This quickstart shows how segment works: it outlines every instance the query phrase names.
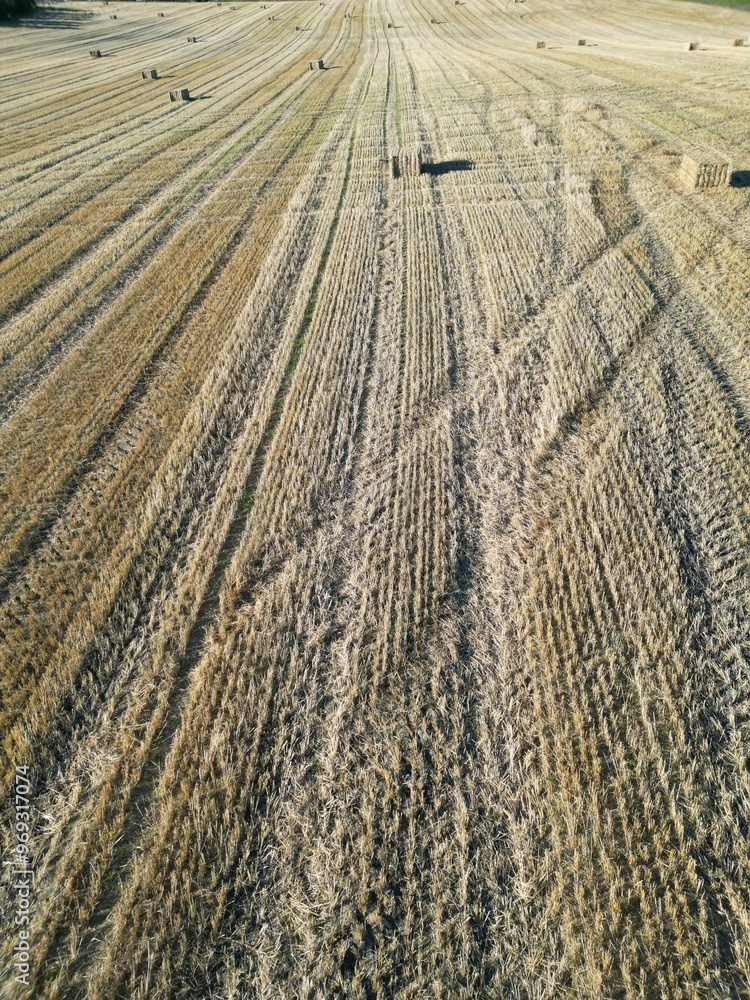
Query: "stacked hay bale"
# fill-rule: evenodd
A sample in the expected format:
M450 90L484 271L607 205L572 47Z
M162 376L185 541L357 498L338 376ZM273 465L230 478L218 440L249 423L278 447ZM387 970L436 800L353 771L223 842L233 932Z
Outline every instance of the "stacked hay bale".
M698 42L689 42L685 44L685 51L693 51L698 50L699 44Z
M321 59L317 60L311 60L309 63L309 68L311 71L316 70L324 70L324 61Z
M195 36L187 36L187 41L192 43L196 43L197 41L197 37Z
M539 49L545 49L546 47L546 42L544 41L537 41L536 44L536 48Z
M680 179L685 186L695 190L726 186L731 182L732 166L730 161L723 157L706 151L693 151L683 156L680 168Z
M586 39L578 39L577 44L579 47L582 46L586 46Z
M179 89L170 90L169 94L170 98L170 102L186 102L190 100L189 88L177 88Z
M97 50L90 50L90 56L93 58L100 58L102 54L100 50L96 49Z
M730 45L734 47L743 47L745 43L744 38L738 38L731 41Z
M142 70L142 79L147 80L154 79L158 79L158 72L154 69L147 70Z

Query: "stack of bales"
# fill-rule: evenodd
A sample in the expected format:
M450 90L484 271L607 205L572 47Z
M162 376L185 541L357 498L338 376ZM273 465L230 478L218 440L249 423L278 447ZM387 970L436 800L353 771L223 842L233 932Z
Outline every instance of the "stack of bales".
M90 56L93 58L100 58L101 56L101 51L97 49L95 50L90 50Z
M694 190L701 190L709 188L727 186L731 181L732 167L730 161L720 156L702 151L694 151L683 156L680 171L680 179L684 185Z
M189 89L187 88L177 88L179 89L170 90L169 94L170 98L170 102L179 102L183 101L186 102L190 100Z
M142 70L142 79L146 80L153 79L158 79L158 74L156 69L151 69L147 70Z
M736 47L743 47L745 43L744 38L738 38L731 41L729 45Z
M536 48L539 49L545 49L546 47L546 42L544 41L537 41L536 44Z
M316 70L324 70L324 60L320 59L318 60L313 60L309 62L309 68L311 71Z
M699 42L689 42L685 44L685 51L693 51L698 50L699 46Z

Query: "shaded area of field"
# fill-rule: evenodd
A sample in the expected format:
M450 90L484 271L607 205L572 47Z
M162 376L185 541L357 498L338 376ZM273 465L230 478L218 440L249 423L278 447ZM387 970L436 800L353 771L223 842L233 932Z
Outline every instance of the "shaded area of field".
M633 16L632 4L569 0L389 2L111 3L56 5L0 34L0 640L0 758L5 856L13 849L13 769L31 766L34 884L30 929L32 995L46 998L579 998L742 997L750 987L750 776L750 45L750 12L656 0ZM689 190L679 169L683 154L732 162L730 185ZM16 905L7 872L0 893L5 929ZM14 936L4 933L0 960L10 971ZM169 103L169 91L183 86L196 101Z

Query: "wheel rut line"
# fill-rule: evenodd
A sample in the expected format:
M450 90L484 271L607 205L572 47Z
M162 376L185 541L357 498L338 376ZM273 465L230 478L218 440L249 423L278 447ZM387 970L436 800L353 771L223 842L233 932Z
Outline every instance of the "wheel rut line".
M385 287L384 282L389 273L383 263L396 255L398 250L392 243L396 223L392 220L380 224L378 236L378 275L373 312L369 323L368 342L364 367L362 392L357 403L357 415L354 427L351 465L352 469L344 481L342 490L334 504L337 509L340 502L344 509L343 519L348 529L349 521L350 500L357 480L357 470L360 464L366 412L372 374L382 300ZM254 579L247 593L243 593L243 599L248 600L261 588L269 586L283 572L287 561L283 559ZM345 557L342 553L342 547L348 550L346 539L339 549L331 570L331 594L340 595L343 586ZM377 212L390 216L391 202L389 197L392 181L388 181L381 194ZM233 883L234 912L242 912L241 901L247 890L246 886ZM225 931L234 926L235 918L229 914L222 925ZM343 628L338 622L330 641L335 641ZM322 530L323 522L321 517L309 534ZM387 141L384 141L384 150L388 149ZM259 479L262 468L258 468ZM309 781L316 781L311 775Z
M351 454L351 466L342 491L336 501L343 504L346 511L342 517L350 531L348 504L354 491L361 465L366 412L370 393L377 333L382 314L382 301L386 296L385 277L393 274L384 264L384 260L392 266L398 254L398 249L393 242L398 230L398 224L391 216L394 209L389 181L381 193L377 211L388 220L380 223L378 232L377 271L373 311L370 319L362 383L362 392L356 404L356 414L353 426ZM287 557L282 557L255 578L247 594L268 586L283 572L288 562ZM339 595L343 585L342 556L337 556L332 573L335 581L332 590L332 594ZM324 518L318 518L307 535L312 535L319 530ZM386 89L390 89L391 68L389 63ZM388 140L384 138L384 150L388 150Z
M469 248L471 244L466 231L465 214L461 213L453 228L443 208L442 190L437 178L432 178L431 189L445 296L447 331L449 396L451 407L452 468L454 479L456 512L455 528L457 537L455 559L451 567L452 590L446 594L440 615L454 616L456 623L455 649L459 664L455 679L456 697L460 698L466 710L460 724L456 722L456 737L466 749L466 762L461 771L468 786L474 781L473 769L469 763L481 742L478 721L479 696L471 666L476 640L473 634L477 628L475 613L472 609L472 595L481 595L481 552L470 526L480 524L481 518L470 485L472 478L476 478L473 468L472 441L476 438L471 429L471 393L467 391L467 369L466 342L473 327L486 328L483 304ZM474 927L471 936L472 946L483 959L491 950L491 938L484 925ZM482 845L472 837L465 854L465 863L468 870L480 862ZM444 144L439 118L432 107L427 105L435 123L432 133ZM458 261L457 277L453 280L446 261Z

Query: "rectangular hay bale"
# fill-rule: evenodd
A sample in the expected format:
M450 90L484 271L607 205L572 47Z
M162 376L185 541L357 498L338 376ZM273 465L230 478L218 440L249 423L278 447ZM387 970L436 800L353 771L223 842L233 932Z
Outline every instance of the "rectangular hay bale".
M178 102L182 101L186 102L190 100L189 88L177 88L179 89L170 90L169 94L170 98L170 102Z
M391 156L391 160L392 176L396 179L408 176L413 177L421 175L422 171L422 155L421 150L417 147L404 147Z
M544 41L537 41L536 44L536 49L545 49L546 47L546 42Z
M98 50L90 50L90 56L93 58L100 58L101 56L101 51L97 49Z
M147 70L143 70L141 76L142 74L142 79L146 80L153 79L158 79L158 72L154 69Z
M728 186L731 180L732 170L731 162L723 157L705 152L694 152L683 156L679 172L680 179L685 186L694 190L703 190L709 188Z

